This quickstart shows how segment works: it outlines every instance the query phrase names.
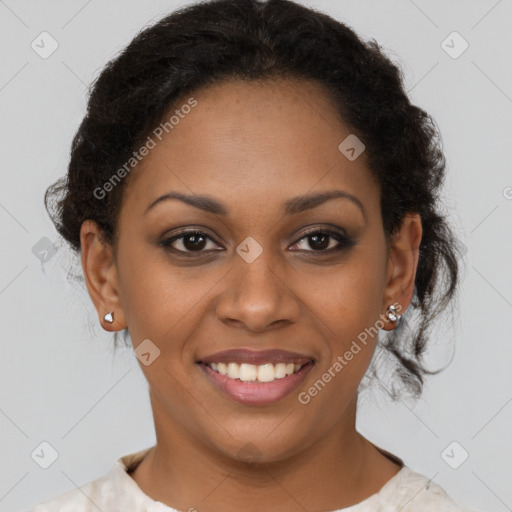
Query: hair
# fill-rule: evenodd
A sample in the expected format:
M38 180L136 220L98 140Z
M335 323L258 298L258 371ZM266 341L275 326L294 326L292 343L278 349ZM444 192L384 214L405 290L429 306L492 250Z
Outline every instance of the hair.
M412 302L399 325L387 334L381 346L394 362L393 378L407 391L418 397L422 392L425 374L438 373L427 369L423 358L432 322L454 297L459 277L456 239L440 209L438 197L445 176L445 163L439 131L434 120L423 110L410 102L404 90L402 70L386 56L375 39L364 41L347 25L313 9L288 0L213 0L199 2L179 9L139 32L126 48L106 65L90 86L86 113L73 139L67 174L48 188L45 195L45 206L56 228L75 253L80 253L80 227L85 220L93 219L101 229L104 241L116 248L117 222L124 190L131 176L122 179L101 199L93 192L111 180L117 169L128 161L152 132L188 94L216 83L229 80L259 80L284 77L312 81L324 87L341 118L365 145L365 155L370 171L379 183L383 226L387 239L398 230L406 213L420 213L423 230ZM410 329L414 318L417 325Z

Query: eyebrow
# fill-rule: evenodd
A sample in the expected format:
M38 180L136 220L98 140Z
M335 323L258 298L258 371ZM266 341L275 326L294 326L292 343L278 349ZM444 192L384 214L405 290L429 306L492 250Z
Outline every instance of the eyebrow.
M283 211L284 215L293 215L319 206L329 200L338 198L349 200L359 208L366 220L366 212L363 204L357 197L345 191L336 189L332 190L298 196L288 200L283 205ZM225 216L229 216L229 209L219 201L211 197L202 195L189 195L177 192L171 192L163 195L151 202L145 210L144 215L158 204L170 200L178 200L207 212L218 215Z

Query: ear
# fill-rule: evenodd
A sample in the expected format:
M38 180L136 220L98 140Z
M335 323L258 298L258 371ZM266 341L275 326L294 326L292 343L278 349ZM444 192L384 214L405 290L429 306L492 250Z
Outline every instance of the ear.
M383 298L382 310L385 311L390 304L396 304L399 313L403 314L410 305L414 291L416 273L419 257L419 247L421 242L422 234L421 218L419 214L415 213L409 213L405 215L400 228L392 237L389 247L386 286ZM396 324L386 319L384 330L391 330L395 328Z
M82 223L80 234L81 246L81 262L88 291L98 314L100 323L106 331L118 331L124 329L126 325L119 289L118 275L112 246L103 241L101 230L95 221L87 220ZM114 321L110 323L106 322L104 316L108 313L113 313Z

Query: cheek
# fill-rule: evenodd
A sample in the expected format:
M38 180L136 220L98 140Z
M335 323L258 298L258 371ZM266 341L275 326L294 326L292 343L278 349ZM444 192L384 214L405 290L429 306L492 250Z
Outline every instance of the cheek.
M129 251L120 252L118 263L122 294L123 307L134 346L146 339L152 340L160 349L162 355L172 354L176 362L175 354L187 346L187 340L193 337L193 333L207 314L208 294L223 275L217 270L200 270L198 266L192 271L188 268L180 268L171 264L166 257L164 251L137 247Z
M376 248L370 250L359 247L359 251L355 252L345 264L332 269L329 275L310 281L316 283L309 291L309 301L310 307L321 321L318 324L322 330L322 336L328 341L321 366L318 370L320 378L339 396L352 394L357 388L370 362L377 342L379 330L382 326L381 315L382 295L384 290L385 278L384 250Z
M322 331L321 335L327 341L314 378L299 392L298 400L309 413L321 415L327 424L337 420L356 395L360 383L372 359L378 337L381 299L379 291L381 277L375 272L370 272L368 266L362 264L362 269L355 265L345 272L341 272L328 282L330 293L318 286L312 301L315 313L322 321L318 323Z
M124 238L119 240L118 268L122 293L123 306L134 346L146 339L152 340L161 350L163 355L181 353L180 358L190 356L187 352L187 339L194 339L194 333L213 312L211 298L222 286L220 282L226 271L225 267L212 265L180 268L170 262L164 250ZM302 266L298 275L294 270L287 276L295 293L313 314L309 316L323 332L321 336L330 342L324 346L324 359L333 360L344 353L365 329L369 329L378 320L381 306L385 267L383 246L377 246L375 237L367 233L363 240L348 257L344 263L328 267ZM362 352L356 360L364 364L365 357ZM372 346L370 334L368 341Z
M363 330L375 324L380 317L385 280L384 271L385 267L382 259L368 251L361 250L353 255L347 262L342 265L335 267L321 276L317 274L314 279L310 279L306 297L309 305L325 323L326 331L340 340L345 340L345 343L354 338Z
M172 306L173 302L178 306L177 298L180 287L177 277L167 272L162 272L161 265L154 261L154 257L150 257L134 247L130 252L126 251L118 258L119 273L121 285L123 306L131 336L136 345L138 338L156 338L160 329L166 324L170 327L174 318L179 312Z

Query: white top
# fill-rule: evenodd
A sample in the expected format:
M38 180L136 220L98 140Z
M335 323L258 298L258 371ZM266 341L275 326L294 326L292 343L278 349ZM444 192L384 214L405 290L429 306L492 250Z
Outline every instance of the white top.
M117 460L108 474L84 485L36 506L26 512L96 512L100 511L105 512L177 512L176 510L147 496L127 472L128 469L133 470L151 448L147 448L138 452L123 456ZM384 485L379 492L352 506L334 512L471 512L457 506L440 486L429 481L426 477L414 472L405 466Z

